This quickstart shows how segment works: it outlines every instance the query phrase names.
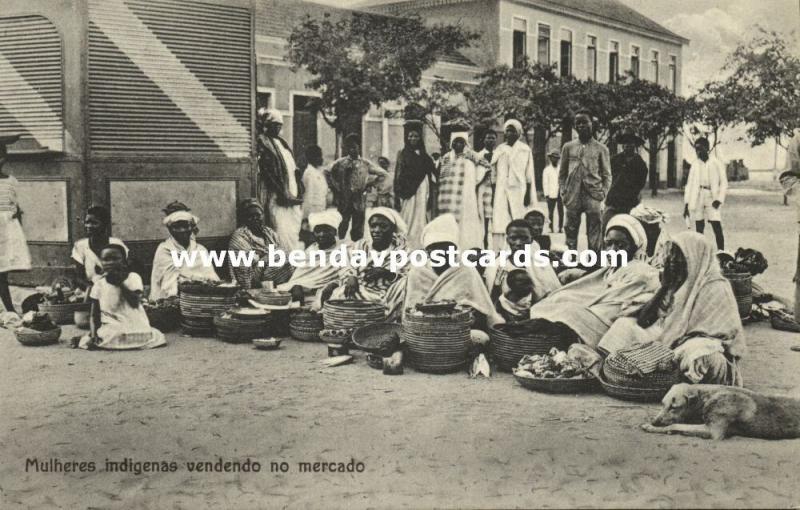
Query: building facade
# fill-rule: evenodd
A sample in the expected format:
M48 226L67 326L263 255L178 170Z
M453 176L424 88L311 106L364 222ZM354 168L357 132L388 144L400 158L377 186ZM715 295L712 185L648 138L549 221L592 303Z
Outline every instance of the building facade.
M463 51L467 58L485 68L503 65L514 66L525 56L532 62L558 66L560 74L603 82L613 81L629 71L639 78L656 82L680 95L682 91L681 80L682 48L688 41L616 0L408 0L389 2L373 2L369 4L374 11L395 15L418 13L431 22L459 23L481 34L481 43ZM659 163L660 181L667 186L677 186L682 142L677 138L661 153ZM543 147L533 147L540 154L547 150Z

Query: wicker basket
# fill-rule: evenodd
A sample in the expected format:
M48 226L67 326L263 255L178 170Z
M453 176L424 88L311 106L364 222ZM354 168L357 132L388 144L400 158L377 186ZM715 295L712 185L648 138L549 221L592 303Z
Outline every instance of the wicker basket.
M741 318L748 318L751 312L753 299L752 284L752 276L748 273L723 273L730 283L737 302L738 311Z
M403 320L401 337L408 347L408 364L419 371L438 374L451 373L463 369L467 362L470 336L470 327L473 321L473 315L469 309L458 308L451 314L437 314L431 315L414 313L411 309L406 310Z
M270 315L261 316L245 319L232 316L228 313L214 317L213 321L216 337L223 341L231 343L247 343L256 338L261 338L269 336L270 327L272 323L272 319Z
M662 371L656 371L643 375L632 373L623 366L616 362L615 358L609 356L603 364L602 371L604 378L609 384L634 388L666 388L667 390L674 384L678 383L681 379L680 372L676 370Z
M273 291L273 292L261 290L257 292L250 292L251 297L259 304L271 306L285 306L289 304L292 298L291 293L280 291Z
M43 313L47 313L50 318L54 323L59 325L72 324L74 321L74 313L77 311L89 311L91 304L82 302L80 303L54 304L49 304L45 302L38 305L39 311Z
M58 343L61 333L61 327L56 327L56 328L46 331L41 332L27 329L28 328L15 330L16 339L22 344L26 346L43 346Z
M402 326L398 324L388 323L380 323L361 327L354 331L352 337L354 345L361 350L369 353L378 354L385 356L391 355L399 346L399 337L402 331Z
M349 329L335 330L330 330L324 329L319 332L319 337L321 341L329 345L335 345L348 346L351 342L353 330Z
M573 340L550 332L544 332L539 334L527 332L520 335L512 335L501 329L490 327L490 351L499 369L506 371L510 371L517 366L521 358L526 355L547 354L554 347L566 352Z
M173 331L177 329L180 323L181 316L179 307L146 308L145 309L150 326L164 333Z
M598 380L606 394L612 397L623 400L639 402L656 402L661 401L671 387L636 387L616 385L607 381L601 375Z
M321 314L306 308L295 310L290 313L289 330L291 337L297 340L309 342L320 342L319 333L324 327L323 319Z
M515 378L519 384L527 389L540 392L563 394L572 394L594 392L601 390L597 379L592 377L586 378L533 378L520 376L514 373Z
M184 332L193 336L199 336L203 335L210 336L214 334L214 317L222 314L235 305L235 295L228 292L224 295L194 294L182 291L179 295L181 322Z
M328 300L323 307L323 320L326 329L354 329L361 326L382 322L385 318L385 308L382 303L373 301L345 300Z

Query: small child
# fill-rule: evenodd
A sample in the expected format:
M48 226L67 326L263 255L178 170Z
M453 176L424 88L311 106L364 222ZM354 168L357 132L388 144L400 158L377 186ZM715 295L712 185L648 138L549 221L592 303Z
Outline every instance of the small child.
M124 247L118 244L109 244L101 250L101 260L103 275L95 281L90 293L91 310L90 333L80 341L80 347L86 349L98 348L114 350L147 349L167 345L163 333L151 327L146 313L141 303L143 291L143 283L141 277L128 269L126 251Z
M533 295L533 282L527 271L523 269L516 269L509 272L506 278L506 289L499 299L496 308L502 317L508 322L519 322L530 318L530 309L532 305Z

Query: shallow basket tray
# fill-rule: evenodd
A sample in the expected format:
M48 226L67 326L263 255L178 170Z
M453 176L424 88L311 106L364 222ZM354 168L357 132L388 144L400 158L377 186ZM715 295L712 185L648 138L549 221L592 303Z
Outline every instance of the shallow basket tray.
M47 331L40 332L36 331L24 331L16 330L15 334L17 341L26 346L44 346L58 343L61 333L61 327L57 327Z
M596 392L601 389L600 385L597 379L593 377L576 379L572 378L568 379L560 378L533 378L520 376L515 373L513 375L519 384L527 389L540 392L560 394L570 394Z
M39 312L46 313L55 324L65 325L63 324L72 324L74 321L74 313L77 311L89 311L91 304L82 302L80 303L54 304L42 303L38 305Z
M672 386L648 388L623 386L612 384L605 380L602 376L597 379L605 393L612 397L622 400L641 402L660 402Z
M360 327L354 330L352 336L353 344L362 351L374 354L385 354L398 348L402 327L400 324L388 323L379 323Z
M321 340L319 335L319 331L323 329L322 327L318 328L305 328L290 324L289 329L290 336L294 339L299 341L308 342L320 342Z

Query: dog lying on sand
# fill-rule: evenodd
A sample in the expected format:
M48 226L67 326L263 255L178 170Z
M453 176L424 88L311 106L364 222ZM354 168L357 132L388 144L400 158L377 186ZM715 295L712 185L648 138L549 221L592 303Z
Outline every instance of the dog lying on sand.
M651 424L643 424L642 429L650 433L677 434L718 440L735 435L766 439L788 439L800 437L800 399L784 396L766 396L747 389L720 385L688 384L676 384L671 388L662 401L664 407Z

